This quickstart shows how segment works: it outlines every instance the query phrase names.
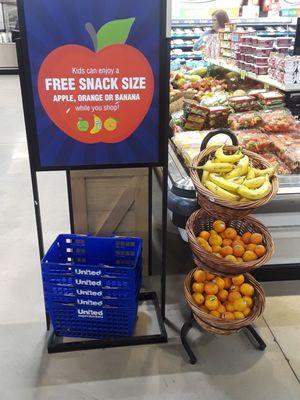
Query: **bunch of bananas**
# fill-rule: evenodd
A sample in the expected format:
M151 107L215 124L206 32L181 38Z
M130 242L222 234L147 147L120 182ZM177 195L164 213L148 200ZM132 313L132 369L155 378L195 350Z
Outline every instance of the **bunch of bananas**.
M204 165L199 167L203 172L201 181L204 186L217 196L229 201L240 201L244 199L251 200L258 200L263 198L269 194L271 189L270 177L274 175L279 165L276 165L262 170L255 168L251 165L251 161L247 155L244 155L240 148L236 153L229 155L224 154L223 145L215 153L215 157L207 161Z

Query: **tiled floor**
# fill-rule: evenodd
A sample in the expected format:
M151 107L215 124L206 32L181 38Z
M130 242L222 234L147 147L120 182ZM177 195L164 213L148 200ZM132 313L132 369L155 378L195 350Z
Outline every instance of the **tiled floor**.
M300 398L300 281L264 284L268 297L266 312L256 325L267 344L267 349L263 353L256 350L243 332L227 337L218 337L192 330L190 340L199 360L196 366L189 365L179 341L177 332L169 328L169 343L164 345L100 350L53 355L48 355L45 349L46 336L38 253L22 108L18 78L1 76L0 81L0 246L1 259L0 282L0 398L4 400L47 400L144 399L172 399L189 400L209 398L213 400L284 399L295 400ZM57 233L68 231L65 179L64 173L43 173L39 177L46 247ZM178 330L188 312L182 297L182 275L168 276L168 297L167 316ZM151 325L151 308L143 307L140 312L138 330ZM169 269L174 261L174 246L177 240L176 254L180 252L180 240L171 229L172 245L169 250L171 263Z

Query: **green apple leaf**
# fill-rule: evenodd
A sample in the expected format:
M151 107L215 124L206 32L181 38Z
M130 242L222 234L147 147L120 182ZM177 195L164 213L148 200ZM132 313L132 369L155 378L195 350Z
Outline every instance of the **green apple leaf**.
M97 52L108 46L115 44L124 44L127 40L132 26L136 18L129 18L125 19L114 20L107 23L103 25L97 33Z

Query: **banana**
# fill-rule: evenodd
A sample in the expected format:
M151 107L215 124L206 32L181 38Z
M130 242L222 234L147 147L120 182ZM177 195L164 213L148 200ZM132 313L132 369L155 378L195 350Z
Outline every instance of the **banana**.
M201 182L204 186L206 182L209 178L210 173L207 171L203 170L201 181Z
M256 176L254 171L252 167L249 167L248 172L246 178L248 180L255 178L255 176Z
M277 164L273 166L262 170L255 168L253 168L253 169L255 173L256 177L267 175L269 175L269 177L273 176L276 172L279 166L279 164Z
M229 182L232 182L239 185L243 184L243 183L245 179L244 177L238 177L234 178L228 179Z
M269 181L269 177L267 174L265 177L265 181L261 187L257 189L250 189L243 185L242 184L238 190L238 192L241 196L251 200L258 200L263 198L269 194L271 189L271 185Z
M232 164L228 163L215 163L210 160L208 161L207 161L205 165L198 167L200 169L211 172L228 172L232 170L233 168Z
M235 195L224 189L223 189L209 180L204 185L213 193L219 197L229 201L237 201L239 200L239 196Z
M222 188L231 192L236 193L237 193L237 191L240 186L240 185L232 181L227 180L222 177L215 174L211 173L209 177L210 181L211 181Z
M238 163L235 169L234 169L226 175L226 179L231 179L233 178L242 176L246 174L248 170L249 164L249 157L245 155Z
M235 153L231 155L225 155L223 151L224 146L219 147L215 153L215 156L218 160L220 162L234 163L240 160L243 156L242 151L241 153L240 149Z
M252 189L256 189L260 187L264 184L265 180L265 177L263 176L259 176L261 177L252 178L254 179L249 179L245 180L244 185L249 188Z
M90 132L92 134L96 134L101 130L102 126L102 122L100 118L96 115L94 113L94 125Z

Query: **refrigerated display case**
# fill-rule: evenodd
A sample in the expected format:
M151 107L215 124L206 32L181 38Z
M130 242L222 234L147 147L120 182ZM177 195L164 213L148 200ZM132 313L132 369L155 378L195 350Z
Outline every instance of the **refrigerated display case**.
M259 279L268 280L300 279L300 253L299 249L300 237L300 180L299 169L293 169L293 175L283 169L279 177L280 187L278 195L271 203L257 210L256 215L269 229L274 239L276 247L276 253L270 262L264 267L254 273ZM191 131L189 141L191 145L189 152L170 137L169 146L169 190L168 205L173 223L177 226L183 240L187 241L185 226L188 217L199 207L195 189L189 175L189 165L193 157L199 152L202 132L199 133L199 147ZM251 72L242 71L234 65L229 65L222 60L207 60L209 64L239 75L240 80L237 85L246 81L248 87L247 95L252 85L256 92L267 90L268 91L275 90L284 95L285 105L297 119L300 113L300 85L289 86L278 82L265 75L257 75ZM290 35L294 35L296 21L289 19L286 29ZM261 19L257 23L256 27L260 27L260 32L266 33L266 28L262 29L267 22ZM275 27L280 25L280 21L268 19L268 25ZM183 111L179 111L173 115L173 121L180 120ZM296 135L298 144L300 140L300 129ZM174 133L174 129L171 129L171 137ZM189 25L186 20L183 25ZM254 24L248 21L249 26ZM272 142L272 134L269 138Z

